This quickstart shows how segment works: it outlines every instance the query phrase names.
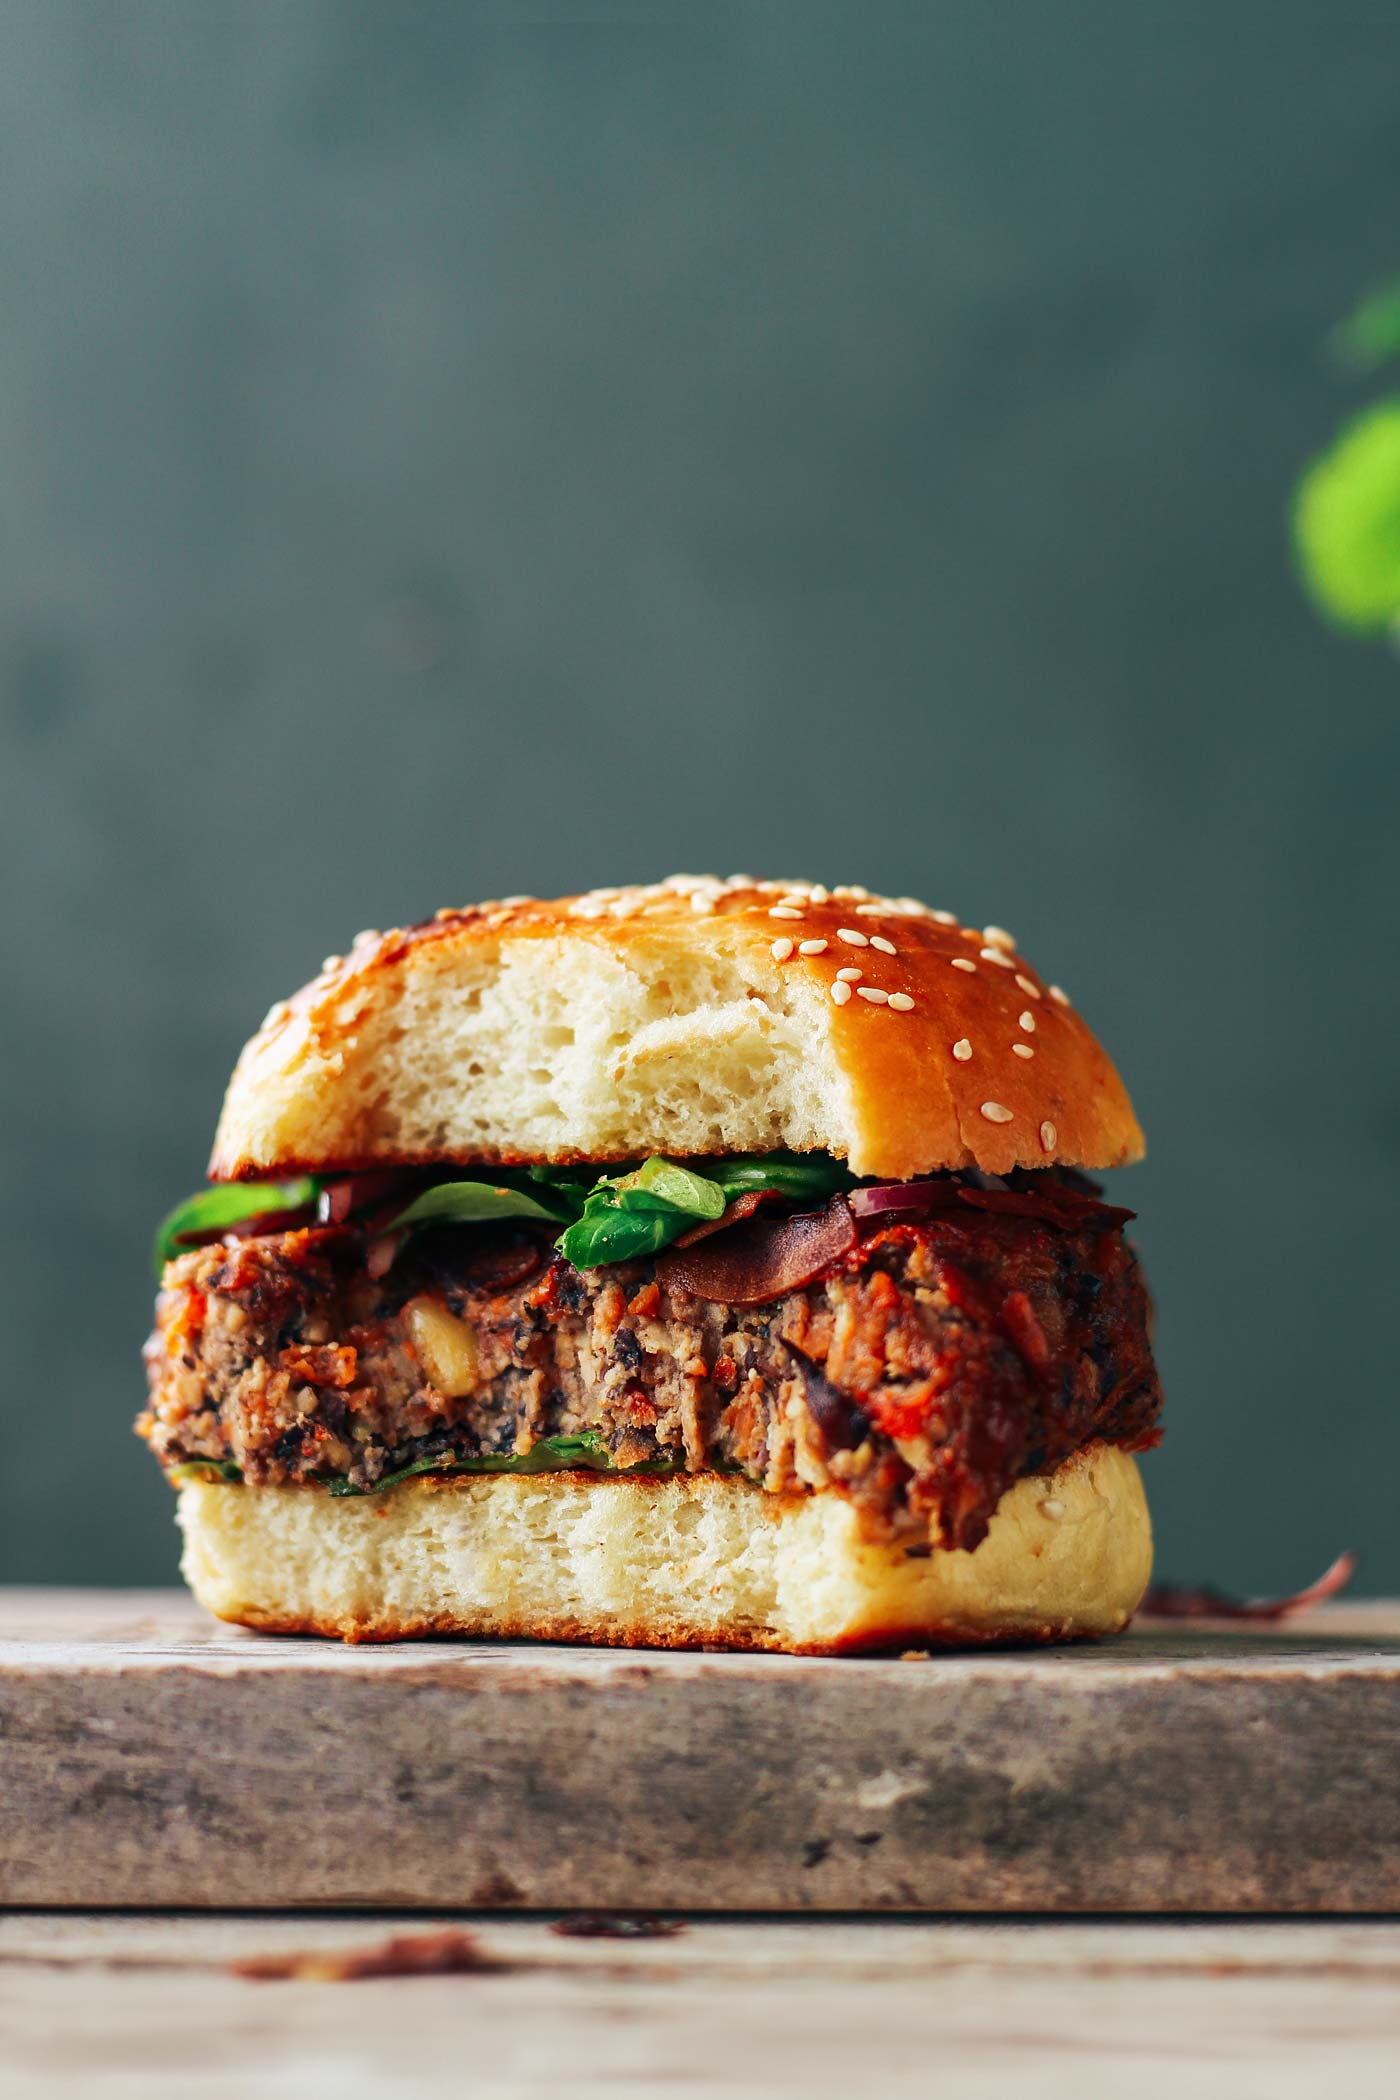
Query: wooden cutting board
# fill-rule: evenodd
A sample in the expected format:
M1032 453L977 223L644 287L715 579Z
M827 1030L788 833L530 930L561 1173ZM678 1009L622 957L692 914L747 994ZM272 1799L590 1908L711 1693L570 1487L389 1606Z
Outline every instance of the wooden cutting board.
M1105 1647L897 1659L837 1660L440 1642L373 1648L271 1638L217 1625L180 1593L0 1592L0 1904L40 1906L666 1909L742 1911L1383 1911L1400 1909L1400 1603L1331 1605L1278 1630L1150 1624Z

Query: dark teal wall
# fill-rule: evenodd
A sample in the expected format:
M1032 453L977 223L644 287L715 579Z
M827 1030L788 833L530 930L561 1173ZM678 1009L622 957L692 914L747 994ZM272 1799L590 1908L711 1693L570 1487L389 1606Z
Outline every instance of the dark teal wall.
M732 867L862 881L1006 924L1075 996L1123 1065L1153 1145L1125 1185L1157 1292L1171 1435L1149 1472L1165 1569L1257 1588L1292 1584L1356 1543L1369 1588L1400 1585L1395 1354L1397 662L1319 629L1293 590L1284 522L1291 475L1351 399L1319 354L1333 318L1400 259L1400 14L1348 4L795 6L547 9L8 1L0 69L0 844L5 864L5 1578L151 1581L174 1571L168 1495L126 1427L139 1398L149 1222L199 1177L226 1070L264 1010L356 931L478 896Z

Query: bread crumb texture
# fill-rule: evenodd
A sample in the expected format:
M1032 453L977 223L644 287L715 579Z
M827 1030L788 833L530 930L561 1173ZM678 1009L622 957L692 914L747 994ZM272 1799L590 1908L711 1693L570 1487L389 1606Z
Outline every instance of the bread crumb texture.
M315 1487L261 1488L214 1482L187 1483L179 1494L185 1577L204 1606L221 1618L269 1630L381 1641L434 1633L679 1647L709 1645L815 1653L1084 1637L1121 1631L1140 1600L1152 1570L1150 1523L1136 1463L1119 1448L1095 1443L1051 1474L1023 1479L1003 1498L986 1537L972 1553L864 1541L853 1509L835 1492L783 1498L714 1474L657 1480L556 1476L419 1478L366 1498L333 1498Z

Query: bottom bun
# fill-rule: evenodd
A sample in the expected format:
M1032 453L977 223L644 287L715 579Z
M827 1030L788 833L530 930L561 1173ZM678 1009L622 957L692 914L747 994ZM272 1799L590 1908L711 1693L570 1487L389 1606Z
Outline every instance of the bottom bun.
M722 1475L611 1479L580 1475L415 1478L374 1497L334 1499L320 1489L195 1482L180 1489L184 1575L202 1604L221 1618L269 1631L380 1641L432 1634L483 1635L660 1647L711 1646L810 1653L1068 1639L1119 1632L1140 1602L1152 1569L1150 1520L1136 1463L1121 1449L1099 1443L1077 1454L1052 1474L1023 1479L1003 1497L984 1540L972 1553L866 1541L850 1504L832 1492L782 1498Z

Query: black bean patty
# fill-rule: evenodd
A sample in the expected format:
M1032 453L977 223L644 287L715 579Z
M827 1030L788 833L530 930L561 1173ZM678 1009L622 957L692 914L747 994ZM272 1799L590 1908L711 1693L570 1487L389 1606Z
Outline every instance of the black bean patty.
M1160 1392L1149 1346L1149 1303L1134 1255L1118 1227L1060 1228L1026 1217L964 1213L873 1231L807 1286L763 1305L727 1306L668 1285L650 1261L578 1272L528 1227L442 1227L417 1234L383 1278L370 1275L365 1237L353 1227L307 1229L214 1244L181 1256L167 1268L147 1357L151 1401L137 1425L164 1467L201 1458L235 1463L249 1483L346 1482L363 1489L421 1458L519 1455L543 1439L592 1432L615 1464L737 1471L771 1492L833 1489L853 1499L872 1538L929 1528L943 1545L975 1547L1003 1493L1022 1475L1049 1470L1096 1438L1138 1449L1156 1443Z

